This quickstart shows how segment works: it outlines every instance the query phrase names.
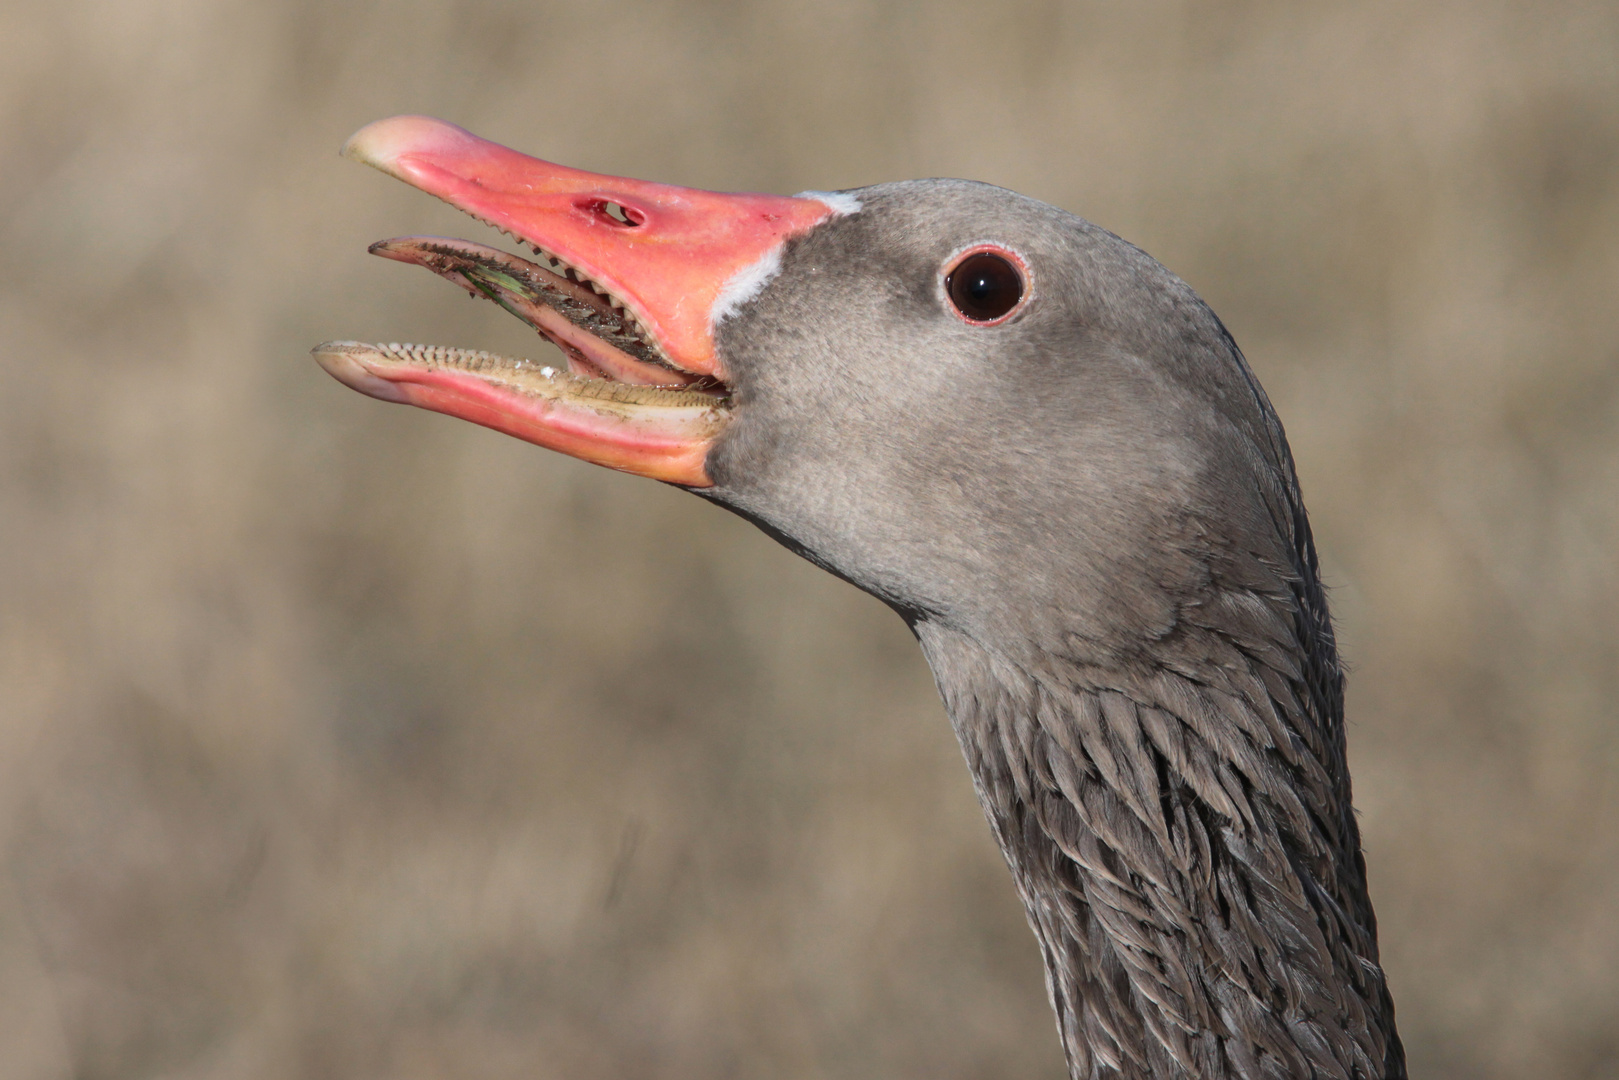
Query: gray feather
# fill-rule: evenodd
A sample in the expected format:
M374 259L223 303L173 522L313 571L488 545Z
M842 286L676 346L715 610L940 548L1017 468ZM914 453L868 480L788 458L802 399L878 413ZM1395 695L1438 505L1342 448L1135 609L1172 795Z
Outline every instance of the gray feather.
M1225 328L1184 283L1134 247L1074 216L1003 190L956 181L921 181L861 190L861 212L828 222L788 246L779 279L722 326L718 343L734 382L737 417L709 459L712 498L755 521L798 551L891 604L912 624L931 665L993 831L1009 863L1046 963L1049 990L1073 1078L1404 1078L1404 1059L1378 954L1345 761L1342 676L1303 502L1281 424ZM951 315L939 287L949 253L987 239L1022 253L1033 275L1029 305L1001 328L972 327Z

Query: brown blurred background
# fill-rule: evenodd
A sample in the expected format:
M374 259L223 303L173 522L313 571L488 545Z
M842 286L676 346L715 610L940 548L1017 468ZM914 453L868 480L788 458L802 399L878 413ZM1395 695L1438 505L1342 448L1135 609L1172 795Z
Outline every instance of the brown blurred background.
M620 3L25 0L0 7L0 1078L975 1078L1061 1075L1036 953L914 642L890 612L689 495L566 460L457 421L362 399L320 373L306 350L327 337L430 341L545 355L525 327L425 274L366 257L369 241L408 232L489 233L422 194L335 155L352 129L395 112L429 112L533 153L591 169L707 187L785 192L945 174L1002 183L1080 213L1139 243L1189 280L1230 324L1287 422L1327 564L1351 674L1351 754L1385 956L1415 1074L1428 1078L1619 1077L1619 7L1609 2L806 2Z

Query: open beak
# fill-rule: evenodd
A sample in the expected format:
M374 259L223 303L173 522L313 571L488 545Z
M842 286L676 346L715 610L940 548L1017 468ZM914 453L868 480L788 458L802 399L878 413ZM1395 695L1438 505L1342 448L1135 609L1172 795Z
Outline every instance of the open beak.
M521 317L564 352L562 367L450 347L329 342L313 350L318 363L340 381L371 396L444 412L598 464L690 487L711 486L704 464L709 449L732 415L727 375L714 344L717 321L757 292L774 273L783 244L838 212L821 198L718 193L588 173L528 157L429 117L401 116L370 124L351 137L343 152L426 191L532 247L540 263L468 241L416 236L380 242L370 250L389 259L420 264Z

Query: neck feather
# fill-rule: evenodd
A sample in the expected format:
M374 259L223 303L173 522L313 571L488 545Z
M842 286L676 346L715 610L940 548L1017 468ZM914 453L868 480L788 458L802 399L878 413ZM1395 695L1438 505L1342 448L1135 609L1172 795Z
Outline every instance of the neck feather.
M1344 757L1341 678L1327 620L1300 616L1318 605L1274 605L1234 592L1196 606L1136 661L1099 664L1047 654L1014 659L934 622L916 624L996 838L1009 863L1046 962L1048 988L1073 1078L1404 1078L1406 1068L1382 971Z

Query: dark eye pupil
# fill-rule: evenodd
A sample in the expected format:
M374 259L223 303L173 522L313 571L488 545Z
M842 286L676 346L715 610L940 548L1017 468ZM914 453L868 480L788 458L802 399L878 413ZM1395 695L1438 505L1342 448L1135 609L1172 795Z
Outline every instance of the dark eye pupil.
M968 319L981 322L993 321L1007 314L1016 306L1023 293L1023 281L1017 269L1007 259L989 252L982 252L970 256L961 262L947 279L946 289L953 304Z

